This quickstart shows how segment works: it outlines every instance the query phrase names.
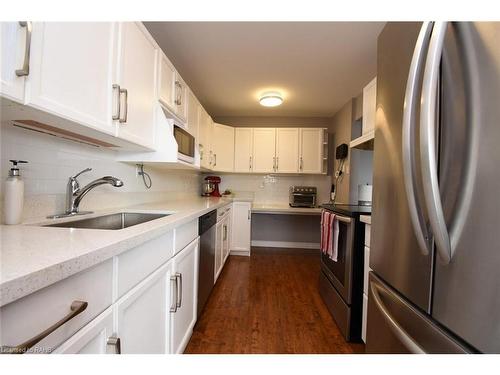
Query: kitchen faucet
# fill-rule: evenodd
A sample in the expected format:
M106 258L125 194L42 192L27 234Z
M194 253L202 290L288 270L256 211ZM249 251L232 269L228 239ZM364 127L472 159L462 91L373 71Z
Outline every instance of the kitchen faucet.
M93 168L86 168L74 176L70 177L68 181L66 193L66 210L64 214L60 214L47 217L50 218L58 218L75 215L79 215L93 213L90 211L84 211L80 212L79 209L80 202L87 193L94 188L100 185L109 184L115 187L123 187L123 181L115 177L109 176L105 176L97 179L89 183L81 189L77 178L82 174L91 171Z

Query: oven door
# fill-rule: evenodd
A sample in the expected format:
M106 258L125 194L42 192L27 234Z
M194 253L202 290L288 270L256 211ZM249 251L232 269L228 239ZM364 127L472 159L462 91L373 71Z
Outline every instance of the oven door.
M305 193L292 193L291 206L296 207L315 207L316 203L316 196L315 194Z
M338 248L338 253L337 262L331 260L327 254L321 253L321 268L333 285L337 291L348 305L351 305L352 275L352 258L354 246L354 230L355 220L349 217L336 215L339 225Z

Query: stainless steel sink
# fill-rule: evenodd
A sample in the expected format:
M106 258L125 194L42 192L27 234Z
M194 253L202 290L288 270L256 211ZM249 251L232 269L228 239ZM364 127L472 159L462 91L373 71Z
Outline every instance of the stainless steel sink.
M124 212L102 216L60 223L45 225L43 226L52 227L80 228L91 229L119 230L153 220L171 215L172 214L133 213Z

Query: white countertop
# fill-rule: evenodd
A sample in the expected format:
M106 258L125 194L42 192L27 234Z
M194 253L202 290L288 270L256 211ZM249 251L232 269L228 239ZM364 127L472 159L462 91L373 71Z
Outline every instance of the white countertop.
M211 198L196 197L188 200L138 205L124 209L118 209L96 212L91 215L80 216L57 221L69 221L119 212L174 213L168 216L120 230L102 230L53 227L41 227L34 224L16 225L10 226L4 225L0 226L0 307L63 279L161 235L178 226L188 222L212 210L239 199ZM56 222L52 220L45 220L37 224L46 224Z
M258 204L254 203L252 206L252 213L267 214L277 214L314 215L320 215L322 210L321 208L313 208L295 207L291 207L287 204Z
M360 221L366 224L370 224L371 226L371 215L360 215Z

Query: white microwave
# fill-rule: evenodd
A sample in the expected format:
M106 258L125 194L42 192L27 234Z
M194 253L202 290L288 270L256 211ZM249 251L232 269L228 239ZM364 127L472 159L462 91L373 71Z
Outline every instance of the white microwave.
M178 159L188 163L194 164L195 148L195 138L184 129L174 124L174 137L177 143L178 147Z

